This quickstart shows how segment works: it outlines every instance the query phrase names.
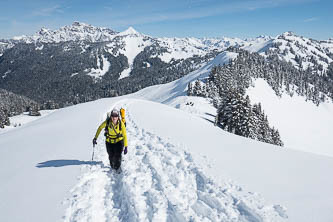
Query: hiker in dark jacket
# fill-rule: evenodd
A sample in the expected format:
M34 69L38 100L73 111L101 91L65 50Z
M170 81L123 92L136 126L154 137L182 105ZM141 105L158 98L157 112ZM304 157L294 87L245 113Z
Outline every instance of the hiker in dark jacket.
M126 156L127 152L127 148L128 144L127 141L126 128L124 123L120 120L119 115L119 111L115 109L114 108L111 112L110 118L108 118L98 127L97 131L93 140L93 145L97 144L97 142L96 141L102 129L105 129L106 143L106 148L109 156L110 164L111 168L118 170L121 165L122 153L123 149Z

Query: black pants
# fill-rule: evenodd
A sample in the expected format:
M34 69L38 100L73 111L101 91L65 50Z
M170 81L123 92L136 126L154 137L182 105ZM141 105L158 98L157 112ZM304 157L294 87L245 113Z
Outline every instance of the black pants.
M106 148L109 156L110 164L111 168L116 169L116 170L120 168L121 164L122 155L123 147L123 141L120 141L116 143L110 143L106 142Z

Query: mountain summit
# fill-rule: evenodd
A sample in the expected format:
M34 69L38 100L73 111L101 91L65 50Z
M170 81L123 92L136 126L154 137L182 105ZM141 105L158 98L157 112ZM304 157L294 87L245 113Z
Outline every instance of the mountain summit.
M32 36L27 36L23 35L23 36L14 37L14 39L20 42L29 43L43 42L44 43L56 43L68 41L83 41L94 42L109 41L113 39L118 32L108 28L95 27L91 25L84 23L75 21L72 25L62 27L56 30L52 30L44 28L42 28Z
M121 35L139 35L141 34L132 27L129 27L128 29L118 34Z

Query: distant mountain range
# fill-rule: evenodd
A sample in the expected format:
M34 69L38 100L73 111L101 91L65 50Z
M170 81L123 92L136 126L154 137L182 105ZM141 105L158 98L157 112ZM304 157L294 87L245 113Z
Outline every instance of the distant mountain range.
M131 27L125 31L120 33L108 28L102 28L79 22L75 22L71 25L62 27L57 30L51 30L43 28L31 36L20 36L7 40L0 40L0 53L2 54L5 50L13 47L19 43L23 43L41 45L44 43L56 43L72 41L80 41L93 43L102 42L113 42L121 37L130 36L131 39L138 38L145 38L151 40L150 44L157 41L160 46L168 48L169 56L164 56L167 62L170 58L183 59L196 55L201 56L213 50L223 50L231 46L240 47L249 51L263 53L270 50L275 51L282 56L281 58L291 62L296 66L300 66L300 60L302 60L302 68L306 68L314 65L314 60L326 70L328 64L333 61L333 38L326 41L319 41L301 36L298 36L292 32L286 32L276 37L264 36L260 36L256 38L250 39L229 38L225 37L219 38L155 38L139 33Z
M156 38L139 33L131 27L123 32L118 32L108 28L101 28L78 22L74 22L72 25L63 27L57 30L42 29L32 36L21 36L6 40L0 40L0 87L14 93L26 96L40 103L51 100L63 106L79 103L105 97L121 95L134 92L148 86L169 82L179 78L197 69L223 51L230 47L235 47L258 53L266 57L272 54L278 55L278 58L289 62L298 69L311 69L320 75L326 75L326 71L333 60L333 40L319 41L299 36L291 32L286 32L276 37L262 36L252 39L226 38Z

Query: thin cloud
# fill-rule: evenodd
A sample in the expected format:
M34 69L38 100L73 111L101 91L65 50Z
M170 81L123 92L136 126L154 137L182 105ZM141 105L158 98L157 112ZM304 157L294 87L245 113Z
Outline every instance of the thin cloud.
M104 6L105 9L108 10L112 11L113 9L113 7L109 6Z
M36 16L50 16L54 14L55 13L64 13L64 9L61 6L57 5L56 6L40 9L38 10L33 12L33 15Z
M305 19L304 22L311 22L319 20L319 18L315 17L310 17L312 18Z
M203 1L199 0L195 1L191 0L187 3L193 6L196 5L201 7L188 7L181 9L177 11L169 10L157 12L151 12L147 11L144 16L142 15L136 16L132 16L130 11L123 13L119 16L111 16L112 22L113 25L118 26L116 25L122 26L135 25L168 21L172 21L192 19L202 18L219 15L230 13L246 11L252 11L267 8L273 8L289 4L300 4L308 2L317 1L315 0L295 0L290 3L290 0L255 0L235 1L231 2L221 1L217 2L209 1L211 4L203 5Z

